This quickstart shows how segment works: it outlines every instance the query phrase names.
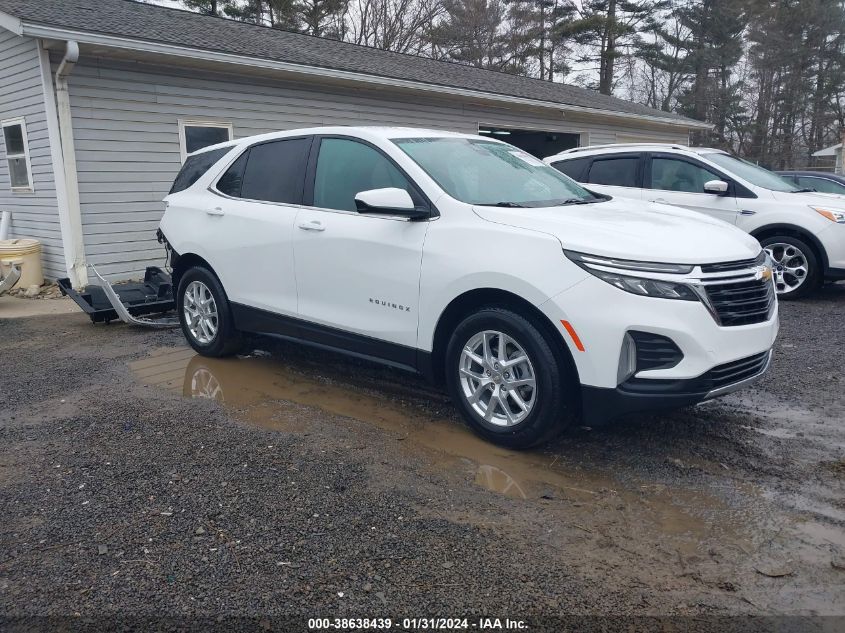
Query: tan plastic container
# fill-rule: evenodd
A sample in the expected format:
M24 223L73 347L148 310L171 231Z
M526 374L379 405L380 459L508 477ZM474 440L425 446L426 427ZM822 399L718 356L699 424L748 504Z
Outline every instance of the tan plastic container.
M27 238L0 240L0 264L3 270L3 276L5 277L13 261L20 262L21 277L14 288L27 288L33 285L41 286L44 282L41 258L41 245L38 240Z

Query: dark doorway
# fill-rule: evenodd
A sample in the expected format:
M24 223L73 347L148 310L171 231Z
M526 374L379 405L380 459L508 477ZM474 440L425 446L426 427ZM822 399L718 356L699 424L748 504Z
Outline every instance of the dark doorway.
M580 143L580 134L572 133L506 128L487 126L481 125L479 129L479 134L507 142L541 159L574 147L578 147Z

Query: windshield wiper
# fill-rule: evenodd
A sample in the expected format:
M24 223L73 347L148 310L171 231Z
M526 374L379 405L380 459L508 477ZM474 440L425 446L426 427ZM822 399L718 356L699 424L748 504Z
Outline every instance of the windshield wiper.
M813 192L817 192L817 190L813 188L802 188L800 189L796 189L791 191L791 193L798 193Z
M559 202L556 204L561 206L565 205L584 204L588 204L593 203L597 201L597 199L590 199L574 198L566 199Z
M479 203L479 206L492 206L496 207L517 208L525 208L525 205L519 203L507 201L499 201L501 202L489 203Z

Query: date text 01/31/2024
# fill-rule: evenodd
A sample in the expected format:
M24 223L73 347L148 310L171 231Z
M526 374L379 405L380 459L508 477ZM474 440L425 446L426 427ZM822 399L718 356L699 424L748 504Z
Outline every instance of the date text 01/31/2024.
M523 620L504 618L479 618L472 620L465 618L404 618L395 620L391 618L312 618L308 620L308 630L339 630L343 631L362 630L404 630L408 631L425 630L455 631L464 630L527 630L529 625Z

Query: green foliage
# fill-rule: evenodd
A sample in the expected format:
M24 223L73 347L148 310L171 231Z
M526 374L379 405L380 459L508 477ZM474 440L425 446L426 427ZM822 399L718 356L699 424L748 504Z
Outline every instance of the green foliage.
M669 5L668 0L645 0L637 2L621 0L586 0L582 2L577 18L560 23L557 32L561 38L570 38L584 50L578 61L582 63L598 64L598 81L595 87L604 94L611 94L614 87L616 64L619 59L629 53L629 48L634 48L638 41L637 36L650 21L655 14L666 9Z

